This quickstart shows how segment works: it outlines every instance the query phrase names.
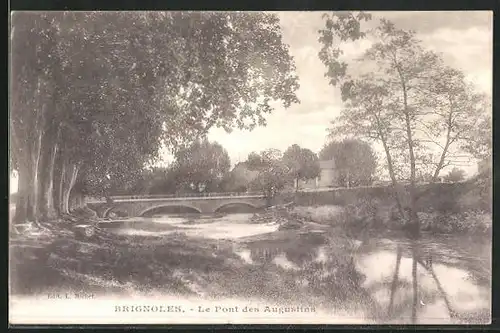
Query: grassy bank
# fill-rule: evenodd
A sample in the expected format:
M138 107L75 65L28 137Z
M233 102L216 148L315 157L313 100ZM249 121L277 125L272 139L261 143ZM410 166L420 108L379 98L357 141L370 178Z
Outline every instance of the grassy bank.
M91 292L98 296L112 294L124 296L160 296L211 301L235 299L281 306L305 305L329 312L361 313L364 319L379 322L387 320L387 306L380 302L372 289L375 285L390 290L384 279L374 281L373 269L358 265L360 256L367 258L391 251L389 261L396 260L394 249L386 249L385 240L379 239L383 244L361 241L359 237L350 237L341 223L345 220L337 218L346 212L336 207L297 207L285 214L277 209L257 216L251 223L266 223L267 219L275 220L276 215L282 215L281 227L278 231L232 240L189 236L180 229L166 235L156 236L152 234L145 236L113 233L111 229L97 229L92 237L84 236L75 222L55 223L43 230L27 229L11 237L10 251L11 275L11 292L15 295L42 295L53 292ZM454 251L445 252L440 242L438 252L443 254L435 258L436 264L452 264L459 268L480 272L478 267L466 267L456 260L462 256ZM422 285L422 291L429 300L436 298L435 292ZM398 307L406 312L411 296L404 296ZM374 264L382 270L380 264L392 265L386 261ZM393 267L385 267L391 276Z
M395 213L395 209L384 207L379 207L370 203L359 203L356 205L349 205L344 207L331 205L319 206L298 206L293 209L293 213L300 217L319 223L342 227L348 231L373 230L401 230L403 226L402 222ZM492 221L492 216L490 212L481 210L469 210L461 212L419 212L418 214L423 231L427 231L435 233L483 235L487 236L491 235Z
M371 297L359 287L364 277L353 267L351 241L340 235L320 233L302 233L296 230L284 230L262 235L249 237L238 242L191 237L178 233L159 237L147 236L118 235L101 230L89 238L79 240L72 228L61 226L52 230L20 233L11 242L10 250L12 293L18 295L29 295L45 293L57 290L103 293L144 294L159 294L214 299L235 298L260 300L274 304L304 304L342 309L356 308L364 304L372 304ZM314 260L320 246L327 251L327 261Z

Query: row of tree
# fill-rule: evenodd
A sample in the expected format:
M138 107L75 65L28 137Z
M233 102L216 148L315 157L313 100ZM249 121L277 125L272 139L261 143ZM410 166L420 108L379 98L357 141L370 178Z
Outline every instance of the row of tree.
M145 164L155 160L162 145L175 151L187 146L214 126L230 130L235 127L249 129L265 124L264 115L272 111L271 101L279 101L286 107L298 102L295 92L299 86L292 57L282 39L278 17L273 13L175 12L15 12L11 18L11 90L10 145L11 169L17 170L19 180L15 222L48 220L71 211L71 200L78 192L93 195L107 194L117 184L124 184L139 176Z
M262 191L271 196L286 186L293 186L297 191L301 181L307 181L321 177L320 160L331 161L336 177L329 180L328 186L342 186L349 187L372 184L377 166L376 156L370 145L360 140L331 141L325 145L318 155L308 149L295 144L291 146L283 152L276 149L268 149L258 153L254 152L250 153L246 161L236 164L232 170L229 156L227 152L220 144L203 139L197 141L190 146L177 152L173 163L167 168L146 169L136 182L125 188L116 188L113 192L134 194L141 193L157 194L164 193L200 192L244 192L249 190Z
M363 22L371 20L371 15L364 13L343 12L324 15L325 26L319 33L319 40L322 45L319 57L327 69L326 75L333 86L340 88L344 107L341 116L332 122L331 137L355 137L378 143L383 147L386 167L395 190L395 197L399 210L418 235L419 223L415 208L418 197L415 186L419 173L432 174L431 181L437 181L446 166L460 164L466 155L482 160L491 157L491 98L477 91L473 85L467 81L463 72L446 64L441 55L427 48L413 31L400 29L383 18L373 30L363 30ZM371 46L355 61L348 62L342 55L342 43L368 38ZM402 181L409 182L408 192L398 190Z
M17 12L11 18L11 79L10 156L11 168L18 171L19 181L15 221L47 219L70 212L72 198L78 194L105 195L141 176L144 166L158 158L161 145L177 153L177 163L184 159L202 165L208 162L187 153L194 142L215 126L230 130L235 127L249 129L265 124L264 115L272 111L271 101L281 101L286 108L297 101L298 82L292 57L282 40L278 16L270 13L176 12ZM325 15L325 28L320 31L321 50L318 56L327 67L331 84L340 88L345 106L341 116L334 122L331 134L333 139L357 138L382 144L385 155L385 166L396 190L402 180L410 180L410 194L408 200L399 194L395 196L401 212L406 205L411 222L417 222L415 185L419 173L431 173L435 182L444 168L455 163L465 153L484 160L491 156L491 128L489 99L467 82L464 73L445 64L440 55L425 48L414 32L401 30L384 19L376 29L363 31L362 22L371 18L368 14L343 12ZM315 168L300 169L300 165L311 163L313 156L297 147L282 155L269 151L253 155L249 160L259 175L257 184L276 183L284 169L295 180L310 177ZM341 43L368 37L374 42L353 65L342 59ZM353 168L341 167L348 158L338 158L337 169L346 171L342 177L347 184L355 185L361 182L352 172ZM184 182L194 189L209 188L215 184L199 182L200 174L192 170ZM178 175L189 168L174 167L169 172ZM216 172L210 175L219 182L221 174ZM369 167L371 163L356 163L358 167ZM222 151L218 163L225 164ZM360 147L359 156L366 155ZM267 189L275 192L276 185Z

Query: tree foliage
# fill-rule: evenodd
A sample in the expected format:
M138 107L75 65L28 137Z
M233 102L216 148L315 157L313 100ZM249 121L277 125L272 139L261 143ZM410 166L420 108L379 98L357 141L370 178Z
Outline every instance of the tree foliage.
M354 41L365 37L366 33L362 31L361 22L371 20L371 15L363 12L354 13L350 12L335 12L333 13L327 13L323 15L325 25L324 28L319 30L319 41L322 47L318 55L327 68L325 75L330 81L330 84L336 85L343 81L348 74L347 72L348 64L340 58L343 53L339 42Z
M182 12L17 12L12 16L11 47L11 146L12 165L18 166L20 178L17 220L34 219L68 211L68 199L76 182L82 183L89 194L105 194L116 184L132 180L139 175L144 164L158 157L159 148L162 143L171 149L183 148L215 126L229 130L235 127L251 129L258 125L265 125L264 115L272 111L270 101L281 101L285 107L298 101L295 95L298 85L294 64L287 47L282 41L278 17L272 13Z
M462 142L462 149L473 156L480 161L489 161L492 157L492 123L491 114L482 114L476 124L476 126L472 127L470 132L466 133L467 135Z
M392 22L382 19L377 27L370 31L362 31L360 23L367 17L353 14L345 14L343 21L337 16L339 22L350 22L351 29L346 29L344 34L336 34L338 45L329 39L324 39L324 32L320 32L323 48L319 55L327 68L326 76L330 78L330 83L335 86L339 86L345 106L341 116L333 122L331 137L361 137L381 143L384 149L388 169L396 194L400 180L409 181L410 188L407 206L410 224L419 225L415 210L417 197L415 189L415 183L420 174L427 173L432 168L432 181L437 180L442 169L449 165L462 163L460 150L471 145L465 143L477 129L484 114L488 112L490 107L486 96L480 94L467 82L462 72L446 65L440 55L426 48L418 38L415 32L398 29ZM341 53L339 49L342 41L357 39L366 35L371 38L371 46L355 61L356 75L348 71L348 64L338 66ZM395 197L402 214L400 192ZM331 25L327 18L325 25L327 31Z
M258 154L254 153L250 153L248 162L254 162L253 163L249 170L259 171L255 179L251 182L250 187L253 190L262 191L269 201L273 199L279 191L281 191L292 178L290 177L291 173L289 168L283 160L283 155L278 149L268 149L263 151Z
M174 194L177 190L177 184L175 171L172 165L165 167L156 167L143 169L140 175L133 182L127 186L123 186L123 182L120 186L112 189L112 192L117 195L154 194Z
M236 164L229 174L223 179L221 186L224 192L245 192L251 190L250 186L252 182L257 176L259 172L254 169L249 168L248 161L240 162L241 163Z
M285 151L283 155L283 160L286 166L288 167L290 175L293 177L296 182L296 188L298 191L298 180L304 180L313 179L319 176L320 172L319 160L316 154L310 150L306 148L302 148L298 145L294 144Z
M465 178L465 171L456 167L449 171L449 172L444 178L445 181L450 182L459 182L464 180Z
M221 183L224 178L228 173L231 165L229 156L227 152L221 145L216 142L209 142L206 138L195 142L187 148L179 150L176 154L173 169L178 187L188 190L191 189L197 192L205 191L209 192L218 190Z
M323 160L329 160L333 159L335 163L335 169L338 174L337 179L340 186L349 187L371 185L375 173L377 168L377 158L371 146L367 143L358 139L346 139L341 141L332 141L325 145L320 152L320 158Z

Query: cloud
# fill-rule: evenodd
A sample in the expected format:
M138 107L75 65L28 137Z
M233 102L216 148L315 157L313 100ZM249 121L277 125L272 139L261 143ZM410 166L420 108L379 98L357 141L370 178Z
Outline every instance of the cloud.
M318 30L322 28L324 23L320 12L279 12L283 33L284 42L289 44L291 53L295 60L301 85L297 93L301 103L286 109L278 105L273 113L267 116L268 123L266 127L257 128L252 132L236 130L229 134L220 129L210 130L209 138L222 144L228 151L234 164L245 159L250 152L273 148L283 150L296 143L317 153L326 141L327 129L334 118L339 115L342 105L338 88L332 87L324 75L327 70L317 56L321 46L318 40ZM492 83L492 16L490 12L373 12L373 20L368 26L373 26L382 17L390 18L399 28L415 30L426 46L442 54L447 63L463 70L468 78L484 91L491 91ZM344 45L344 58L348 60L354 59L370 46L371 41L366 39Z
M331 120L335 118L338 110L332 107L307 114L291 114L285 109L277 110L272 114L267 117L268 122L267 126L257 128L252 131L244 131L238 130L228 133L221 129L212 129L209 134L209 139L221 143L227 150L233 163L244 160L251 151L261 151L268 148L275 148L283 151L293 144L298 144L302 147L310 149L316 153L320 150L326 138L328 128Z
M380 12L372 12L373 18L375 22L381 18L385 18L393 22L399 28L407 30L414 30L420 33L427 34L443 28L448 28L457 31L465 30L472 26L492 27L493 11L394 11L386 12L382 11Z
M491 92L492 88L493 35L492 30L485 27L470 27L466 29L458 30L447 28L441 28L429 34L423 34L419 36L427 46L437 52L441 53L444 59L448 64L464 71L469 79L478 86L476 87L486 92Z

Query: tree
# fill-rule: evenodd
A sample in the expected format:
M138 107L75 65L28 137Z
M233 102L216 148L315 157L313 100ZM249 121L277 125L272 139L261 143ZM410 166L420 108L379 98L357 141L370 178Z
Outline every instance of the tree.
M294 144L285 151L283 155L283 161L290 171L289 171L293 177L295 183L294 185L297 191L299 184L299 180L304 180L313 179L319 176L320 172L319 160L315 153L308 149L302 148L298 145Z
M216 142L210 142L206 139L200 141L196 141L193 145L176 153L174 168L176 175L176 181L181 188L194 190L196 192L207 191L205 192L217 191L223 179L229 172L231 164L229 156L227 152L221 145Z
M416 207L416 170L417 162L416 149L418 145L416 130L418 122L427 110L430 100L423 91L429 82L428 78L432 76L433 71L440 65L438 56L434 53L423 49L413 32L396 29L392 23L382 19L379 28L375 30L375 35L379 41L372 46L364 55L363 59L378 62L379 73L383 74L376 79L384 82L391 96L390 109L398 123L392 125L392 133L402 137L403 145L396 148L403 159L408 161L409 167L409 189L408 224L415 234L419 234L419 225Z
M479 117L485 110L484 96L475 93L471 86L466 84L461 73L446 66L440 56L433 52L425 49L414 32L398 29L389 21L382 19L379 26L369 32L375 43L358 59L358 63L367 70L358 70L358 74L354 77L347 72L347 65L336 68L340 53L335 48L330 40L323 41L324 47L319 57L329 69L326 75L331 78L331 84L340 86L345 108L340 117L335 120L331 135L335 137L339 136L362 137L380 142L384 149L389 173L394 189L395 197L400 213L407 218L408 224L418 235L419 223L415 208L418 198L415 185L419 169L428 169L429 165L433 166L433 180L437 179L442 169L456 160L458 156L451 150L452 146L458 147L460 143L475 126ZM408 181L409 198L399 189L400 180ZM350 20L357 21L358 30L362 17L349 14ZM357 32L350 39L355 39L364 36L364 32ZM439 154L433 154L437 146L441 149ZM407 201L404 205L408 214L403 214L403 201ZM332 24L326 21L327 30ZM336 34L343 40L344 35Z
M464 157L464 152L478 159L491 154L491 136L490 113L491 106L488 97L484 94L477 93L472 85L466 82L464 72L445 66L438 70L429 87L427 93L434 98L433 113L434 119L422 123L422 130L426 138L421 141L428 142L438 149L440 153L433 164L435 168L432 181L436 181L439 177L441 170L450 165L461 165Z
M252 182L250 185L251 188L258 191L262 191L268 200L268 205L271 205L272 201L275 197L277 193L283 189L290 179L290 170L284 162L282 158L282 153L276 149L268 149L261 152L258 165L253 166L250 170L254 170L258 171L258 175ZM251 154L252 159L255 155ZM253 159L251 160L256 161L257 159Z
M297 101L295 92L298 87L294 64L287 47L282 41L278 17L268 13L176 12L59 12L30 13L17 12L12 17L11 35L12 41L10 146L13 165L19 168L19 192L15 221L50 219L61 213L70 213L69 198L76 183L81 183L88 193L106 195L115 183L132 182L140 175L144 165L157 157L162 143L174 151L187 146L214 126L230 130L235 127L251 129L265 123L264 114L271 112L271 101L281 101L286 108Z
M245 192L249 190L251 182L258 176L259 172L255 170L251 170L248 166L248 161L240 162L241 163L236 164L229 174L223 179L221 186L225 192Z
M261 155L255 152L252 152L248 155L247 160L245 163L248 167L251 170L255 170L259 169L262 165L263 163Z
M444 180L448 182L459 182L464 180L465 178L465 171L461 169L454 167L444 178Z
M358 139L346 139L342 141L332 141L325 145L321 151L320 156L322 160L328 160L333 159L338 173L338 181L340 186L349 187L367 185L371 184L377 168L377 158L371 146L367 143Z
M142 172L130 185L126 186L122 183L121 186L112 189L112 193L129 195L136 194L172 194L176 192L177 188L176 176L174 168L171 165L166 167L156 167L145 169Z
M480 161L487 161L491 160L492 156L492 124L491 113L481 114L477 122L477 125L473 127L466 137L464 139L462 143L462 149L470 154Z

